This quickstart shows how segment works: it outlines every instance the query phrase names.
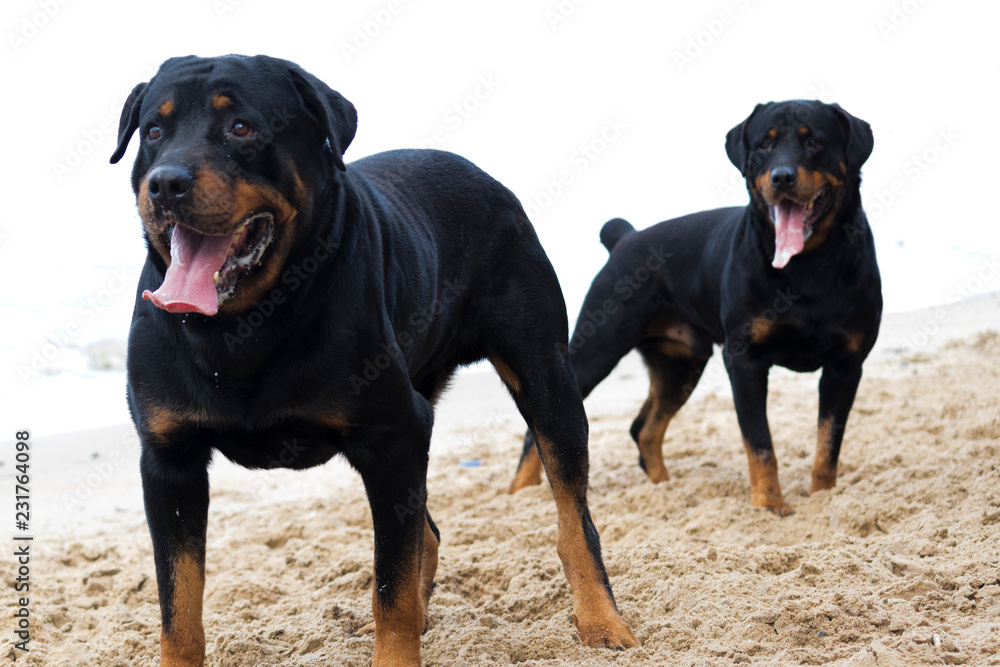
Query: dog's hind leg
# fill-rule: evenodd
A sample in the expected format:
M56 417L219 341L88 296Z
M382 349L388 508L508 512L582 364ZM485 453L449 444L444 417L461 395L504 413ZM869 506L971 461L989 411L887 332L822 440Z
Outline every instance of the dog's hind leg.
M662 339L652 339L639 344L638 348L648 368L650 379L650 393L630 429L630 434L638 446L640 453L639 463L654 484L669 480L669 474L663 462L662 445L669 422L687 400L700 378L708 359L694 357L688 348L683 348L676 343Z
M589 464L588 449L588 422L565 348L566 324L560 290L550 269L537 272L508 292L511 304L525 300L535 304L536 310L529 312L521 306L517 317L505 317L502 322L496 314L488 324L489 356L512 395L534 438L557 505L558 523L557 550L574 597L573 620L585 645L620 649L638 645L636 638L620 616L602 559L598 534L587 505ZM497 313L511 313L516 309L499 308Z
M627 302L614 302L614 307L609 309L608 302L616 274L614 270L605 267L595 280L585 300L573 335L568 346L559 344L568 350L572 363L573 372L581 397L586 398L597 385L607 377L619 362L639 341L648 318L644 303L637 299ZM507 492L514 493L524 487L541 483L542 463L538 455L533 434L529 430L526 434L517 470Z

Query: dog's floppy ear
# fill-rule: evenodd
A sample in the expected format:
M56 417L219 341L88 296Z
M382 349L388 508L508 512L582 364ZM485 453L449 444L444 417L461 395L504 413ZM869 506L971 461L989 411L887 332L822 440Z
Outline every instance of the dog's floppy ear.
M118 143L116 148L109 161L113 164L118 162L124 154L132 135L138 127L140 108L148 87L149 83L139 83L133 89L124 103L119 125L118 136Z
M751 120L758 112L767 105L757 104L752 113L740 124L733 128L727 133L726 144L726 148L727 154L732 163L739 169L742 175L746 176L746 161L748 156L749 150L745 135L745 131Z
M847 167L850 172L858 171L863 163L867 160L873 150L874 140L873 133L870 126L867 122L855 117L847 112L837 104L831 104L843 129L846 142L846 151L848 162Z
M353 139L357 128L357 113L354 105L315 76L297 67L292 67L290 71L293 84L301 97L305 108L313 115L316 122L325 132L333 153L334 164L342 171L347 171L342 156Z

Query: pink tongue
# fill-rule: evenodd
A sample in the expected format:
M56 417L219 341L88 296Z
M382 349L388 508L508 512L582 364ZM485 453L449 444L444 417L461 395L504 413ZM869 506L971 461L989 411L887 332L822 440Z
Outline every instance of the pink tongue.
M787 199L783 199L775 208L775 228L776 244L772 267L780 269L787 265L791 258L803 250L804 242L804 228L805 206L797 204Z
M212 236L204 235L178 224L174 226L171 241L171 261L162 284L155 292L143 291L143 298L151 301L159 308L175 313L198 312L207 315L217 314L219 305L214 276L222 267L225 262L235 234L224 236Z

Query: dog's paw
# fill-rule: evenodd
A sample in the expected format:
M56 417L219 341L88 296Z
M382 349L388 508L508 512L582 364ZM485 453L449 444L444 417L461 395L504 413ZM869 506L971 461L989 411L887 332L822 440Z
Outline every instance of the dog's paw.
M574 614L569 618L576 626L583 644L592 648L609 648L615 650L622 650L639 646L639 642L631 630L620 616L615 611L602 617L591 617L581 618L582 614Z
M773 499L772 497L763 502L754 502L753 505L761 507L782 518L790 516L794 514L792 508L787 505L782 498Z

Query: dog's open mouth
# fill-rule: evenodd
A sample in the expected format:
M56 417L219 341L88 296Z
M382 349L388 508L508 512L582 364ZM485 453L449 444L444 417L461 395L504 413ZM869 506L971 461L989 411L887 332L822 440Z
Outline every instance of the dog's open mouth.
M155 292L144 290L143 298L151 301L158 307L170 312L181 313L197 312L207 315L216 315L221 304L233 294L240 279L261 262L274 236L274 218L271 212L258 212L247 217L234 232L228 235L206 235L180 224L174 225L170 233L171 261L162 284Z
M802 251L805 243L813 232L813 225L825 216L831 205L832 199L830 186L821 189L810 202L803 204L784 197L775 205L768 208L770 217L775 229L775 252L772 264L775 268L784 268L791 258Z

